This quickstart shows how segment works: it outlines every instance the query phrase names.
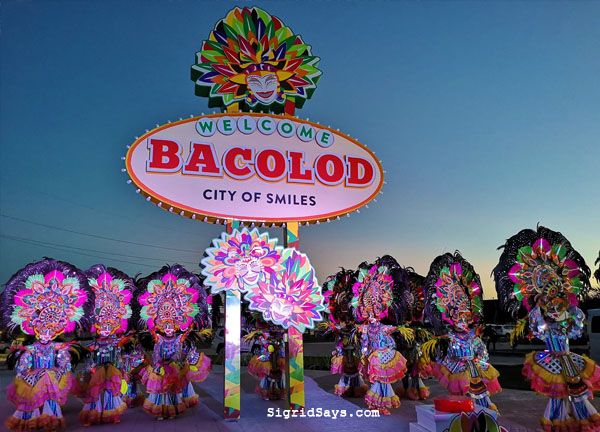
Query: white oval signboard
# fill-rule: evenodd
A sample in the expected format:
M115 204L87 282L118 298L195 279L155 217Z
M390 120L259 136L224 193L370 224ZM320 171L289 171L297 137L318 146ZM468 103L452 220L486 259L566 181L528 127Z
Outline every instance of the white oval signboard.
M130 146L126 156L126 169L131 179L141 193L164 209L196 219L203 219L208 222L223 222L227 219L246 221L280 223L289 221L308 222L322 221L349 213L365 205L379 193L383 183L383 172L380 162L368 148L338 131L294 117L254 113L224 113L200 116L161 126L143 135Z

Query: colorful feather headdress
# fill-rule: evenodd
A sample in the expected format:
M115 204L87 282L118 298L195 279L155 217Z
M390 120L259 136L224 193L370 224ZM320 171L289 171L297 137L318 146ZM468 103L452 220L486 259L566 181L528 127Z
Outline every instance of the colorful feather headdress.
M95 295L95 301L93 315L93 323L91 327L92 332L100 333L101 330L109 332L112 334L123 333L127 331L129 319L131 318L132 310L130 305L133 293L133 280L123 272L111 267L107 268L101 264L97 264L88 269L85 273L88 278L88 282Z
M408 273L408 290L410 294L409 306L410 312L410 318L412 322L423 322L424 317L423 315L425 303L425 277L415 272L413 268L410 267L406 269Z
M322 72L317 68L319 58L312 55L310 46L304 43L301 37L295 34L277 18L256 7L236 7L217 23L209 38L203 42L201 51L197 53L196 63L191 67L191 78L195 83L195 92L198 96L209 97L209 106L225 108L239 102L241 110L257 109L275 112L284 112L284 102L300 109L305 101L311 97Z
M78 324L86 326L94 295L88 293L88 287L84 274L75 267L67 263L48 258L28 265L16 273L8 282L2 294L2 309L4 324L11 329L18 327L26 334L39 336L44 333L50 340L63 333L73 332Z
M393 300L387 315L386 322L395 325L404 325L410 318L411 294L408 288L408 271L400 265L395 258L389 255L384 255L374 261L378 267L385 266L393 280L392 295Z
M353 287L355 280L354 271L343 269L336 274L329 277L327 281L323 284L324 294L327 300L330 322L343 324L348 323L353 323L355 319L350 305L353 297Z
M483 308L482 287L479 275L475 271L472 265L457 251L453 254L447 253L437 257L432 263L428 274L425 280L426 299L425 314L437 330L450 326L454 327L458 325L465 327L478 324L483 322Z
M392 291L394 282L388 268L384 266L371 265L373 266L359 266L356 283L353 286L353 297L351 302L357 322L364 322L373 319L379 320L387 317L388 311L392 304L393 300Z
M140 316L141 323L152 332L161 331L168 325L177 330L186 331L191 329L195 323L202 328L208 321L208 310L206 300L206 294L199 282L199 278L176 263L172 266L166 266L138 282L138 289L137 298L141 307Z
M591 271L580 254L573 248L571 244L560 232L556 232L542 226L538 226L537 230L525 229L510 238L499 249L504 248L498 264L493 271L499 300L501 308L515 316L523 306L527 312L536 305L539 299L544 298L548 299L560 298L576 307L579 298L586 294L590 287L590 279Z

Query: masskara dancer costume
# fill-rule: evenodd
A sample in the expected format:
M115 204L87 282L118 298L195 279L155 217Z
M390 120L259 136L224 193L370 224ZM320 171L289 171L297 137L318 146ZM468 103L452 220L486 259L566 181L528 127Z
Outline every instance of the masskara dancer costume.
M328 300L329 318L328 322L322 323L320 328L333 332L336 337L336 347L332 353L331 366L331 374L340 374L340 378L335 387L335 395L347 397L363 397L368 389L360 373L361 351L357 332L356 323L351 306L353 295L352 289L355 282L355 271L343 269L335 275L330 276L323 286L325 295Z
M430 363L426 361L422 349L422 345L426 343L431 339L432 335L425 326L423 313L425 304L424 277L416 273L411 267L405 269L407 276L407 283L402 285L404 292L402 296L406 299L401 303L406 307L405 321L410 328L414 331L414 338L407 341L396 338L397 344L402 347L401 351L407 360L407 365L408 371L403 380L403 385L402 390L408 399L413 400L424 400L428 398L430 394L429 388L424 384L423 379L428 378L432 376L432 371ZM396 388L398 394L401 394L400 388Z
M359 268L356 282L353 287L353 298L351 303L356 321L363 324L357 325L360 336L362 360L361 371L364 378L372 385L365 396L365 400L370 409L377 409L385 415L389 414L389 409L400 407L400 402L392 387L393 383L402 379L406 371L406 360L396 349L396 344L391 334L399 330L398 326L384 325L379 321L386 317L392 304L392 290L393 280L385 266L372 265Z
M425 281L426 295L425 313L439 337L430 342L444 341L447 349L439 351L431 370L434 375L450 394L467 396L471 397L476 405L496 411L496 406L490 401L490 396L502 390L498 381L499 372L489 363L489 357L485 345L478 334L483 322L483 306L481 282L472 265L458 253L453 254L447 253L436 258L432 263ZM425 343L423 349L427 352L426 346L431 344Z
M197 276L190 273L179 265L165 267L138 282L138 293L137 298L141 307L141 324L153 334L155 344L150 364L141 371L141 379L148 394L143 404L144 410L160 419L173 418L199 402L198 396L193 389L192 382L200 382L206 379L210 371L211 365L210 359L198 351L187 339L196 326L199 330L208 326L208 309L206 301L206 293L200 284Z
M84 371L79 374L75 393L85 403L79 417L84 426L101 423L119 423L121 414L128 408L123 396L127 393L127 380L122 361L122 345L128 340L121 335L127 331L132 312L130 305L134 288L133 280L123 273L113 268L107 268L99 263L86 271L89 285L95 295L95 304L93 314L93 322L90 331L97 336L94 341L86 347L90 352Z
M122 397L128 407L134 407L143 403L144 397L143 393L140 392L139 379L139 372L145 365L145 357L143 348L135 336L123 346L122 361L122 365L127 381L127 393Z
M2 317L4 326L11 330L18 328L26 334L35 336L37 341L31 345L20 348L21 352L16 365L17 376L7 391L7 399L16 405L16 412L5 422L8 429L14 431L36 430L53 431L64 427L65 423L61 408L66 402L74 381L71 371L69 345L53 341L58 335L74 332L78 324L85 325L84 317L89 316L93 298L87 290L87 284L84 274L68 263L46 258L41 261L30 264L15 274L8 282L2 294Z
M499 263L493 271L501 307L514 316L525 315L516 326L522 333L525 329L527 320L532 335L545 342L547 350L527 354L522 374L530 381L533 390L549 398L541 423L545 431L600 431L600 416L590 402L594 391L600 388L600 370L591 358L571 353L569 349L569 339L576 339L582 335L585 316L578 306L578 298L590 288L589 276L591 272L581 255L574 250L570 243L561 233L539 226L537 230L525 229L507 240Z
M258 351L251 359L248 366L248 373L259 380L259 382L256 387L256 393L260 395L263 400L279 400L283 398L285 389L285 354L284 331L273 326L266 330L257 330L245 336L249 340L257 340L259 345Z

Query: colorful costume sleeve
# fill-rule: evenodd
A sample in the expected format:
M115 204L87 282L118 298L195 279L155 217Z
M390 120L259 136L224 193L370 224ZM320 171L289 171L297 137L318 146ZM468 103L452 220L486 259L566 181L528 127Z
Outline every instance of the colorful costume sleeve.
M20 356L15 368L18 377L22 377L28 373L32 368L32 360L33 358L31 352L26 348Z
M187 380L195 382L201 382L205 380L208 376L211 370L211 359L202 352L198 352L196 348L192 346L189 350L187 354L187 361L189 369L187 376Z

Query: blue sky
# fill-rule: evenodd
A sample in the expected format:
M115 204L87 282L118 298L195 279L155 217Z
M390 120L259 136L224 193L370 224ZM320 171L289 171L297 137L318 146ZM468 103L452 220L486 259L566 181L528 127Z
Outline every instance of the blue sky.
M341 266L354 267L360 262L387 253L424 274L435 256L458 248L482 276L486 297L496 297L489 275L500 254L495 248L516 231L540 223L564 233L592 266L600 248L599 142L600 132L600 2L492 2L276 1L272 2L184 1L4 1L1 6L0 125L1 152L0 199L0 280L5 281L22 266L45 255L66 260L82 268L101 261L132 274L150 272L164 263L177 261L196 271L202 252L222 228L177 217L148 204L127 185L120 158L135 136L156 124L207 111L207 100L196 97L188 74L194 55L217 21L235 5L260 6L283 21L303 37L321 59L322 78L314 95L297 114L338 128L372 148L383 161L388 181L378 202L342 221L302 228L301 243L322 278Z

